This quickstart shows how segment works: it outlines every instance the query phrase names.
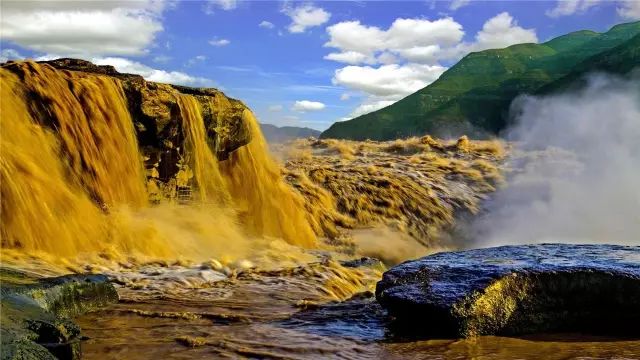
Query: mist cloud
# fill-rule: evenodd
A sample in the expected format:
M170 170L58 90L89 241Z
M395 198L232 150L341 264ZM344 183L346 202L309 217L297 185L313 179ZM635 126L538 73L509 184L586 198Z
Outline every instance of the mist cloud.
M472 227L473 246L490 246L508 244L552 242L589 243L612 243L640 245L640 78L637 73L628 81L603 75L590 76L584 89L562 94L542 97L522 97L514 101L511 109L517 123L507 134L507 138L517 142L509 165L513 171L507 187L498 192L488 206L487 213L478 219Z

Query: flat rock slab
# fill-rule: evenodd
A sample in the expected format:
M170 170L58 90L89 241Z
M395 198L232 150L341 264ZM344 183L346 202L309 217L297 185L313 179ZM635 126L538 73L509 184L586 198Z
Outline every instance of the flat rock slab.
M118 301L118 293L105 275L70 275L52 278L38 278L19 271L0 267L0 359L30 359L34 360L55 359L80 359L80 329L70 318Z
M425 336L468 337L482 335L513 335L546 332L581 332L614 335L640 336L640 246L548 244L535 245L507 246L436 254L398 265L385 273L376 290L377 299L395 319L395 323L402 332Z

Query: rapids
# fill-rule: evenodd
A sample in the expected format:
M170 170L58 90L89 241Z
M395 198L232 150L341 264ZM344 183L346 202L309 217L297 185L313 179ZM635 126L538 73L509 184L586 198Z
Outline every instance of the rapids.
M152 83L123 74L61 69L50 64L30 61L0 65L0 117L1 265L47 276L76 272L104 273L116 284L122 301L112 307L76 318L87 338L82 345L86 359L247 357L254 358L483 358L565 359L580 356L586 359L639 354L639 342L567 336L550 339L481 337L474 340L413 341L395 332L382 308L373 300L372 291L386 266L455 245L442 230L455 231L457 216L472 216L479 211L481 201L502 182L498 164L505 151L498 142L438 141L427 136L391 142L353 142L303 140L288 150L295 152L283 166L271 156L254 115L245 107L219 93ZM237 121L248 131L250 142L224 149L237 130L204 119L232 117L239 108ZM161 157L149 151L149 132L160 125L171 140L164 139ZM135 86L145 108L134 114L130 109L136 100L128 87ZM375 256L384 263L360 257ZM177 156L176 165L166 160ZM149 120L149 110L158 117Z
M275 271L246 270L231 279L206 269L173 267L144 269L147 275L130 278L120 275L117 281L139 289L121 288L122 302L102 311L83 316L77 320L88 339L82 345L86 359L153 359L157 358L174 359L250 358L275 359L525 359L529 360L544 359L556 360L573 359L589 360L617 358L634 359L640 352L640 341L629 339L614 339L573 334L561 334L515 338L487 336L464 340L439 339L419 341L404 336L389 323L386 314L369 292L380 274L375 265L365 266L344 273L336 262L326 262ZM192 279L186 287L174 283ZM339 287L324 286L328 280ZM203 286L206 277L210 285Z

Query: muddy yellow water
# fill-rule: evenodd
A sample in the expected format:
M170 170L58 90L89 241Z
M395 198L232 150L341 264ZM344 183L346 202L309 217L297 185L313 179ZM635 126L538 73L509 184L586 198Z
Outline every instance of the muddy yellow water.
M390 142L355 142L331 140L305 140L292 147L290 159L284 166L271 157L254 116L247 108L240 114L252 140L219 161L217 146L203 117L203 104L223 114L229 105L183 93L167 85L159 85L176 106L171 112L185 140L178 148L178 173L161 185L156 169L145 169L145 152L141 149L121 77L57 69L50 65L26 61L0 65L0 120L1 264L48 276L72 272L106 273L118 287L120 303L77 319L86 338L81 346L87 359L334 358L515 359L640 359L640 342L593 338L578 335L520 339L487 337L464 341L448 340L413 341L398 334L371 295L385 265L375 261L347 262L362 255L378 257L388 265L456 245L448 237L460 213L470 216L478 212L482 200L500 184L502 178L497 166L504 152L501 142L439 141L428 136ZM176 186L192 190L187 202L175 201ZM215 134L225 133L225 128L215 128Z
M176 180L191 184L195 194L190 205L179 207L169 199L153 205L148 202L148 186L143 164L144 155L139 145L121 80L114 77L81 72L59 70L45 64L23 62L4 65L0 69L0 130L1 135L0 184L2 199L2 221L0 225L3 249L17 250L26 254L47 253L54 259L108 253L111 258L131 256L165 258L205 258L225 247L227 257L241 257L261 242L255 238L274 237L302 247L314 247L316 236L305 214L303 197L284 183L277 165L267 152L256 119L247 109L242 117L254 140L222 164L217 158L206 134L201 104L192 96L173 91L179 108L177 112L186 140L182 150L183 166Z
M145 278L150 281L141 286L131 286L141 279L122 278L120 291L123 301L101 312L85 315L78 320L88 339L81 344L86 359L201 359L224 358L311 359L562 359L640 359L640 340L598 338L577 334L565 334L518 338L482 337L471 340L438 339L417 341L395 332L384 311L374 300L370 291L379 273L375 265L346 268L333 263L308 265L280 271L244 271L230 278L222 276L205 288L196 278L214 280L214 271L183 268L148 270ZM185 282L180 285L166 285L180 278ZM161 284L154 284L153 278L164 279ZM331 283L340 285L332 288Z

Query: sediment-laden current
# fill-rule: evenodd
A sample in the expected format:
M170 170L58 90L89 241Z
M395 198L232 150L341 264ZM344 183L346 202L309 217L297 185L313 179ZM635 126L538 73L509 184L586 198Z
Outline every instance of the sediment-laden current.
M241 103L213 89L198 89L147 82L138 76L118 73L113 69L70 58L47 62L10 62L0 67L1 182L2 208L2 266L17 268L42 276L84 272L105 274L117 285L120 303L75 319L84 331L83 352L86 359L160 358L433 358L601 358L640 354L640 342L569 336L517 339L486 337L461 341L448 340L414 341L395 331L385 312L373 299L373 289L386 267L442 249L456 248L457 221L480 212L482 201L502 183L500 164L506 150L500 141L439 140L426 136L388 142L359 142L308 139L275 148L282 161L272 158L253 114Z

